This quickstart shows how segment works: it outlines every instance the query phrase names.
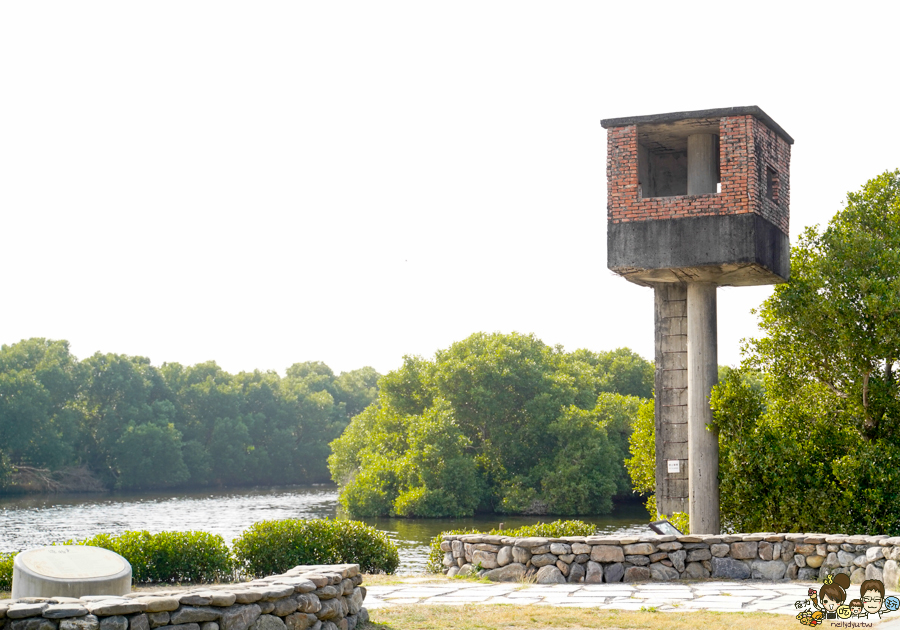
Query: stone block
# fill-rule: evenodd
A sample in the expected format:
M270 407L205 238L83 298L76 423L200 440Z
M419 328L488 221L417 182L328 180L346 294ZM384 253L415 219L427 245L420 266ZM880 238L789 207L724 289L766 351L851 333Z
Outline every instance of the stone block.
M688 552L682 549L677 551L671 552L669 554L669 558L672 562L674 567L679 573L685 571L685 560Z
M497 561L497 554L492 552L480 550L475 550L472 555L472 564L475 565L481 564L482 568L487 569L492 569L500 567Z
M748 579L751 575L751 570L747 565L733 558L726 557L720 558L715 557L711 559L712 573L712 578L737 579Z
M763 560L752 561L751 568L751 577L754 579L778 580L783 578L786 570L786 566L784 562L777 560L767 561Z
M624 553L622 547L609 545L597 545L592 547L591 556L591 561L602 563L617 563L625 561Z
M149 621L150 628L156 628L161 626L168 625L170 616L168 612L159 612L157 613L146 613Z
M541 584L565 584L566 582L565 578L556 566L548 565L540 568L537 573L536 578L536 583Z
M497 555L497 563L499 567L503 567L513 562L513 547L509 546L505 546L500 549Z
M624 571L623 582L628 583L649 581L651 578L651 573L649 568L645 567L631 566Z
M621 582L623 579L625 571L625 566L621 563L614 563L604 567L604 582L609 583L614 583Z
M710 577L710 571L700 562L689 562L686 567L683 576L686 579L705 579Z
M728 554L730 550L730 546L727 544L714 544L710 546L710 552L712 557L724 557Z
M530 550L526 548L518 546L512 546L512 558L513 562L518 563L525 565L531 560L532 554Z
M250 630L286 630L286 625L282 619L274 615L263 614L250 626Z
M584 583L598 584L603 582L603 569L601 564L592 561L586 562L586 573L584 579Z
M885 588L892 591L896 591L900 585L900 564L894 560L887 560L882 570L883 575L882 580Z
M584 579L586 572L584 566L576 563L571 565L567 578L567 582L572 583L581 583Z
M179 625L189 623L195 623L215 620L220 617L220 612L207 608L184 606L170 614L170 625ZM296 610L296 603L292 601L294 610ZM101 621L101 630L106 630L102 625Z
M814 555L805 556L805 562L807 566L813 569L817 569L822 566L825 560L824 556Z
M813 581L817 580L818 576L818 569L806 568L799 568L798 573L797 579L805 581Z
M625 561L633 565L642 566L646 566L650 564L649 556L639 555L625 555Z
M867 580L881 580L883 583L883 570L879 568L873 564L869 564L865 570L865 575Z
M559 570L563 576L568 576L570 569L569 565L564 562L558 560L555 565Z
M734 559L756 559L758 555L758 542L736 542L731 544L731 557Z
M637 543L633 544L625 545L623 551L624 555L643 555L648 556L658 551L654 544L646 543Z
M679 573L674 568L668 567L660 563L654 563L649 566L651 574L652 581L666 581L677 580L679 577Z
M693 549L689 551L688 550L686 560L688 562L695 562L699 561L708 560L712 557L709 549Z
M865 554L866 558L869 562L874 562L881 559L885 557L883 548L879 546L868 547Z
M41 614L44 618L53 619L58 619L83 616L88 614L88 610L83 605L75 603L64 603L60 604L51 604L44 608Z
M235 604L223 610L220 619L220 626L222 630L247 630L250 626L261 614L261 607L255 603L250 604Z
M582 543L572 543L572 553L577 554L591 554L592 546Z
M531 561L532 566L536 567L541 568L545 566L553 565L557 562L557 558L554 554L547 553L543 554L532 556Z
M550 552L558 556L563 555L569 554L573 551L571 545L563 543L550 543Z

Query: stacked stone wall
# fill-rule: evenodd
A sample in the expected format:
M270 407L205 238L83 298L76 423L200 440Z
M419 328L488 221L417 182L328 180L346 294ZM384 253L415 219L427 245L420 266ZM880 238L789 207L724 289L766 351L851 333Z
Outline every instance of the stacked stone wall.
M130 593L121 597L107 596L86 596L79 599L66 597L30 597L0 601L0 629L5 630L352 630L369 618L363 604L366 594L357 564L341 565L299 566L283 574L243 583L204 586L199 588Z
M608 128L607 139L608 222L615 223L724 215L734 215L754 212L762 216L788 235L790 187L789 178L790 144L752 115L721 117L719 125L719 163L721 192L715 194L670 196L666 197L641 197L638 180L638 132L636 124ZM777 202L767 196L767 167L776 172Z
M897 589L900 576L900 537L831 535L810 533L755 533L749 534L683 536L519 538L487 535L448 535L442 539L443 563L447 575L474 573L495 581L516 581L532 578L539 583L584 583L658 581L705 578L778 580L783 579L820 580L830 574L847 573L857 585L866 579L879 579L891 590Z

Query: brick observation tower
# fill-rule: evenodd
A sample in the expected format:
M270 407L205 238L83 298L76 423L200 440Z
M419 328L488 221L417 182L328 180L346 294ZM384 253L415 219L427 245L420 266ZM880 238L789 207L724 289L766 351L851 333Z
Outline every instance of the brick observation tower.
M759 107L749 106L601 120L601 125L608 130L607 180L608 194L608 268L632 282L655 289L655 352L656 494L659 513L689 512L691 534L719 534L718 436L706 427L712 420L708 397L717 380L716 287L778 284L790 278L789 214L791 137Z

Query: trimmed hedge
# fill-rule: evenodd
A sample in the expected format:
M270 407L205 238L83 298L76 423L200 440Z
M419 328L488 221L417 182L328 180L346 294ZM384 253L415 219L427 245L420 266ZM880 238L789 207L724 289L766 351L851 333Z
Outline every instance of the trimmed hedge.
M221 536L199 531L150 533L146 531L127 531L118 535L100 534L80 541L70 540L61 544L94 546L110 550L122 556L131 564L133 583L212 582L231 581L241 574L258 577L282 573L300 564L321 564L358 563L363 573L394 573L399 563L398 549L385 533L361 522L323 519L309 520L281 520L257 522L242 533L230 551ZM11 591L13 559L17 552L0 554L0 591Z
M444 568L442 563L444 552L439 548L444 535L476 534L497 535L512 537L535 537L558 538L569 536L591 536L597 531L595 526L579 520L558 520L550 523L539 523L508 530L492 529L488 532L471 529L450 530L442 532L432 539L426 570L432 573L442 573Z
M0 591L11 591L12 587L13 559L17 552L5 553L0 551Z
M105 548L121 555L131 564L133 581L139 583L162 582L214 582L233 579L235 563L222 536L199 531L150 533L145 531L128 531L116 536L102 534L80 541L68 541L64 544L86 545Z
M256 577L282 573L298 565L314 564L358 563L363 573L394 573L399 563L399 554L396 546L386 534L362 522L324 519L308 520L287 519L274 521L264 521L256 523L242 533L233 543L233 552L240 572Z

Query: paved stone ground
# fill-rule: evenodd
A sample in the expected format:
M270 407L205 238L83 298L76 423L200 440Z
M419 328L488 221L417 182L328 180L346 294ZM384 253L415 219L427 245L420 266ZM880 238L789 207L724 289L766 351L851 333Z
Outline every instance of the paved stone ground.
M557 606L590 607L601 609L639 610L643 607L653 607L660 611L680 611L689 610L765 612L795 616L799 612L795 605L798 600L806 600L809 587L818 589L821 585L813 582L719 581L702 581L694 582L539 585L515 583L487 584L455 580L451 583L368 586L365 607L371 610L397 604L533 604ZM851 585L848 595L852 598L858 595L858 585ZM900 619L900 612L885 615L885 622L895 615ZM900 596L897 592L888 591L887 595ZM888 625L878 625L887 630Z

